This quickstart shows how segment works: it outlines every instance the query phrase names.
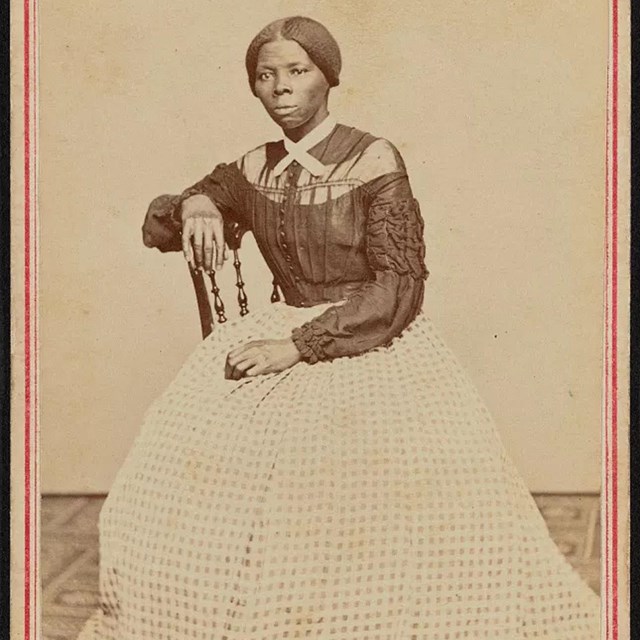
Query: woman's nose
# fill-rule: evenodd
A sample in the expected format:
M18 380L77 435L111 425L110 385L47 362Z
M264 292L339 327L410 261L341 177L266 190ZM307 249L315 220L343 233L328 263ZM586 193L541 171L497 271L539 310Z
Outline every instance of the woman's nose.
M286 93L291 93L291 89L290 85L283 76L279 76L276 81L274 88L274 95L282 95Z

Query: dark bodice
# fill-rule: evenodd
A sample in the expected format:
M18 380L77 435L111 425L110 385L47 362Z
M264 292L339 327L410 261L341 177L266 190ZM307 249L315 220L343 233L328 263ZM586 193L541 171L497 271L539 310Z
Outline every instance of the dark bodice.
M310 361L360 353L388 341L400 333L415 316L421 307L425 279L428 273L424 264L423 224L417 203L413 197L402 159L390 142L338 124L330 135L309 151L325 165L322 174L315 176L295 162L277 176L273 169L286 153L283 142L266 144L246 154L235 163L218 165L214 171L170 202L166 210L147 217L145 224L146 243L164 250L180 248L170 233L166 235L167 223L179 232L180 202L194 194L206 194L226 218L253 232L258 246L288 304L309 307L324 302L339 302L313 321L293 330L293 338L305 358Z

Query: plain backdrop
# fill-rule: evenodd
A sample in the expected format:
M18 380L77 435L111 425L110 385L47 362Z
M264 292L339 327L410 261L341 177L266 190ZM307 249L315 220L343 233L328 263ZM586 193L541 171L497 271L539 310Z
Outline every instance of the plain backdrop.
M331 110L338 120L392 140L403 155L426 222L429 314L485 399L507 448L533 491L598 491L600 486L600 452L607 3L603 0L552 0L308 1L193 0L189 3L143 0L111 2L61 0L40 5L40 95L39 142L41 434L42 491L47 492L106 492L136 435L147 406L163 391L200 338L197 312L185 264L179 254L161 254L143 247L140 228L149 200L161 193L177 193L221 163L280 135L248 88L243 55L252 36L271 19L293 14L309 15L325 23L341 45L345 63L340 86L331 93ZM241 251L251 309L269 303L270 279L250 237ZM233 272L227 265L221 284L227 307L234 312Z

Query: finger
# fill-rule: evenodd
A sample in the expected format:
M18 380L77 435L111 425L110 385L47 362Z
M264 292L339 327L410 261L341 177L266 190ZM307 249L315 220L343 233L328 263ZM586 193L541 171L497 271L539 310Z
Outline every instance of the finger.
M223 266L224 260L224 229L222 223L218 221L214 221L214 237L216 252L216 267L219 271Z
M253 342L246 343L236 348L229 352L228 358L234 358L238 355L244 351L249 348L255 347L261 345L260 341L251 341Z
M258 363L255 358L250 358L232 367L232 378L238 380L245 376L246 371Z
M228 247L226 243L225 242L223 249L223 259L225 262L228 258Z
M197 267L202 267L203 263L203 229L202 224L196 221L193 236L193 243L195 254L195 262Z
M234 367L240 363L245 361L248 359L257 357L257 352L252 349L241 353L236 356L227 358L227 360L232 367Z
M244 372L238 369L234 368L232 368L231 373L231 379L234 380L239 380L243 378L244 374Z
M190 227L184 226L182 237L182 248L185 259L187 261L191 268L195 268L193 250L191 242L191 232Z
M211 271L213 268L213 253L214 245L213 240L209 232L204 232L204 245L203 249L204 257L204 267L206 271Z
M251 348L247 350L234 357L229 357L228 360L229 364L234 367L245 361L252 359L256 359L259 354L255 348Z
M251 377L261 375L268 372L268 366L264 363L259 363L247 369L245 373L245 377Z

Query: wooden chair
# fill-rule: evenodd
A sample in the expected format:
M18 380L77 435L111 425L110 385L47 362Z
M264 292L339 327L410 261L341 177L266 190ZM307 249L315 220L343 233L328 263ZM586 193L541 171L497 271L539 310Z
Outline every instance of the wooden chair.
M177 197L168 193L157 197L150 203L143 226L143 241L146 246L158 248L162 252L173 251L177 252L182 251L182 242L180 233L176 233L175 224L167 214ZM216 322L223 323L227 321L225 309L216 280L216 270L204 272L189 265L190 274L196 297L203 339L210 335L214 328ZM226 221L224 227L224 237L227 245L233 253L233 263L236 274L237 299L242 317L249 313L247 296L244 287L239 256L241 241L247 230L236 222ZM274 279L271 303L280 301L278 286ZM211 301L213 299L213 312Z
M225 323L227 320L224 303L220 295L220 290L217 284L215 270L204 272L188 265L190 274L196 297L203 339L210 335L215 326L216 319L218 323ZM236 222L225 223L224 232L225 242L233 254L233 264L236 274L237 300L240 311L240 316L243 317L249 313L248 300L244 287L245 283L242 277L239 253L242 238L246 230ZM277 285L274 279L271 300L272 304L281 300ZM213 308L217 318L214 319L211 303L213 297ZM210 293L204 275L209 279Z

